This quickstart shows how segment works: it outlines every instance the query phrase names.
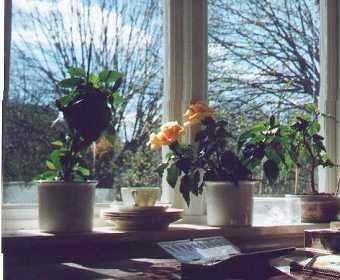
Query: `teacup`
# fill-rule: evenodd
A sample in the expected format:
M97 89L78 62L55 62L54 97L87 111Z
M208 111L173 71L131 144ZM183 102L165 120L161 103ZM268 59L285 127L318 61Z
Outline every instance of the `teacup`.
M160 188L156 187L129 187L125 188L121 188L122 199L124 204L124 205L128 206L143 207L147 207L154 206L157 200L159 199L160 195Z

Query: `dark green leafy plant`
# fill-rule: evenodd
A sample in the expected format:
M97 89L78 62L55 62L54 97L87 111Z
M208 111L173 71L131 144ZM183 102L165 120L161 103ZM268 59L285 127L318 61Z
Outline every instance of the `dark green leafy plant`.
M45 180L78 181L86 180L90 175L90 171L84 165L82 158L86 152L87 148L103 134L109 127L114 128L111 124L112 118L112 113L123 100L122 96L117 92L122 82L122 75L121 73L104 69L98 74L92 73L85 73L84 69L71 67L67 69L69 77L60 81L58 85L64 95L56 101L56 105L66 121L69 132L67 135L62 135L60 139L52 143L56 149L51 153L50 158L46 163L48 170L37 178ZM107 139L114 139L111 128L111 135L108 135Z
M327 167L335 167L336 165L332 162L327 154L326 149L323 143L323 137L319 134L320 130L320 126L318 119L321 115L314 104L307 104L305 107L309 114L298 115L290 122L288 135L290 142L290 148L289 153L292 160L299 167L306 166L310 173L310 184L311 192L314 194L318 193L315 186L315 171L318 166ZM330 116L322 115L326 117Z
M165 170L167 170L166 179L169 185L174 189L179 179L179 187L180 191L188 206L190 205L190 194L191 192L197 195L203 191L203 185L201 167L201 162L198 160L193 148L191 145L180 144L177 140L169 145L170 151L166 156L167 158L167 162L163 163L159 166L157 170L161 178Z
M253 172L258 166L262 165L263 170L266 177L270 183L274 183L278 178L280 171L287 171L292 167L293 163L290 157L289 151L290 139L287 134L289 130L286 126L280 124L278 120L276 120L274 116L271 116L268 122L262 122L257 124L247 131L241 134L238 141L238 149L241 153L242 162L247 168Z

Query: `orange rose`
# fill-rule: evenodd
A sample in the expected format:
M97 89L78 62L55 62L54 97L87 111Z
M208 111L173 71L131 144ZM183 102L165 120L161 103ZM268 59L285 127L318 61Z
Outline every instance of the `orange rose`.
M185 112L184 116L186 120L186 121L183 126L187 126L197 124L201 122L204 118L213 116L215 112L213 108L208 107L205 102L201 101L199 101L189 106L189 109Z
M179 122L169 122L161 126L161 130L158 134L152 133L150 136L149 140L147 144L152 148L150 149L155 149L159 148L163 145L168 145L178 140L180 136L184 133L184 128L177 123Z
M152 133L150 136L149 140L147 144L148 145L152 148L150 149L155 149L159 148L163 145L169 144L168 143L168 141L164 136L162 132L158 133L159 134Z
M168 139L168 142L172 142L177 141L184 132L184 128L180 125L179 125L177 121L172 121L174 122L169 122L161 126L161 131L166 139Z

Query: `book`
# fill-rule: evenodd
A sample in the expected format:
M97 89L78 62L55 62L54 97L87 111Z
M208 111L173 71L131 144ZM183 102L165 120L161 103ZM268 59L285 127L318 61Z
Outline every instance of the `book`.
M326 255L324 256L317 256L304 260L300 262L292 262L290 265L291 272L298 274L303 274L309 277L314 277L309 279L322 279L326 280L330 279L334 280L335 279L340 279L340 255Z
M340 230L336 229L315 229L313 230L306 230L304 231L305 243L304 242L305 248L311 249L315 249L321 253L330 254L340 253Z
M253 279L254 275L272 275L275 269L269 265L269 259L291 254L296 248L287 248L254 252L250 253L243 253L232 243L221 236L165 242L163 242L157 244L172 256L182 263L181 267L183 279L225 279L225 277L235 277L247 279Z

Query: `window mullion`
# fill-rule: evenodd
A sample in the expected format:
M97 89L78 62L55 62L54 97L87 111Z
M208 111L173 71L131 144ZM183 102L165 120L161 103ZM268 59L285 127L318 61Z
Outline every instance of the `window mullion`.
M320 65L321 83L319 103L319 107L322 113L328 114L332 116L338 116L340 112L339 101L340 100L338 86L338 67L339 63L338 46L339 29L337 23L337 17L339 13L339 8L336 0L320 0L320 29L321 33L320 44ZM326 118L328 117L320 119L323 134L325 138L325 145L329 155L334 162L338 162L337 153L340 149L339 134L340 128L336 118ZM319 167L319 192L334 192L336 187L336 182L337 178L335 169L329 168L326 169Z
M189 104L193 101L207 99L207 0L165 0L165 71L164 96L164 107L163 121L176 120L183 124L183 115ZM164 184L164 200L172 202L175 207L185 207L184 202L178 191L174 192ZM202 214L202 197L197 199L193 198L192 208L186 212ZM186 143L193 143L195 131L191 129L184 139ZM195 209L197 205L199 209Z

